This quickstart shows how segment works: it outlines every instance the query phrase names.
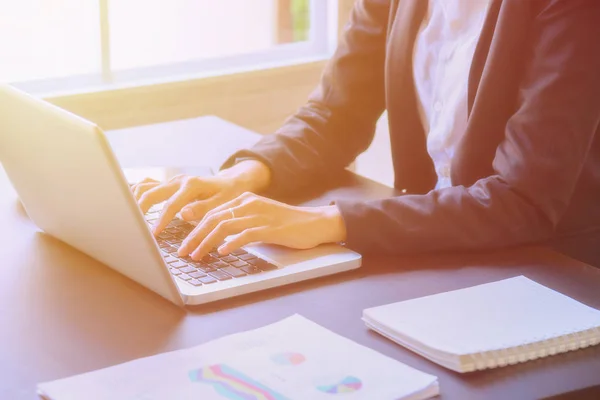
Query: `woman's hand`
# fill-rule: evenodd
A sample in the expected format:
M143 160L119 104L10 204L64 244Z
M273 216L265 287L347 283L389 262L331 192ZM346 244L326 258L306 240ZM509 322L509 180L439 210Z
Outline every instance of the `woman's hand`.
M201 220L207 212L235 198L245 191L260 191L268 186L270 178L270 172L267 166L258 161L248 160L235 165L231 168L223 171L216 176L206 177L197 177L181 175L164 182L146 179L135 185L131 189L143 213L147 212L153 205L165 202L161 215L153 229L153 234L158 235L168 225L178 212L184 220Z
M345 240L346 233L344 223L337 206L315 207L295 207L250 193L245 193L240 196L215 208L207 213L198 225L183 242L178 253L181 256L191 255L194 260L200 260L215 247L221 245L218 250L222 254L228 254L242 246L255 242L260 242L280 245L292 248L303 249L311 248L323 243L339 242ZM223 244L225 238L230 236L230 240Z

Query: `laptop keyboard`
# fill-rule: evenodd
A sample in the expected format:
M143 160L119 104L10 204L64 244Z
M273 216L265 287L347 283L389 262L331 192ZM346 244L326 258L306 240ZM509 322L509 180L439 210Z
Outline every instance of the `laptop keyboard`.
M195 286L209 285L213 283L267 272L278 269L276 266L241 249L235 251L228 255L220 255L215 248L200 261L195 261L188 257L179 257L177 252L182 242L196 226L179 219L175 219L156 238L164 259L168 265L172 275ZM146 215L146 220L151 226L159 219L160 207L154 206Z

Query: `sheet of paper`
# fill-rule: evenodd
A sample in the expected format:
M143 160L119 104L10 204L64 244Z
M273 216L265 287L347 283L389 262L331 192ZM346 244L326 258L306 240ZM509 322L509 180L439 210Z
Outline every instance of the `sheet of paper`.
M301 399L322 400L339 398L347 400L368 399L403 399L427 390L434 395L438 392L437 377L423 373L331 332L296 314L275 324L247 332L228 336L193 348L141 359L109 368L53 382L40 384L38 389L52 400L160 400L164 399L193 400L214 400L260 399L285 400Z

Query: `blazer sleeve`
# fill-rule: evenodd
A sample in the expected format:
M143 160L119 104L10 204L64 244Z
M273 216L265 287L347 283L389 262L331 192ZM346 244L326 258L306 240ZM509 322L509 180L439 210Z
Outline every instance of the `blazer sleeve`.
M533 45L519 89L518 107L505 126L505 136L497 149L493 163L494 174L468 187L458 186L432 191L424 195L409 195L377 201L362 202L342 200L337 203L347 226L347 245L361 252L408 253L453 250L474 250L540 242L550 238L568 205L600 121L600 52L598 46L600 35L600 2L593 0L546 0L532 22Z
M385 49L390 0L358 0L355 4L349 21L334 55L326 66L319 85L309 98L308 102L302 107L273 135L267 135L252 148L235 154L226 161L223 168L227 168L240 159L249 158L259 159L270 167L273 191L280 194L289 193L311 183L315 178L320 180L343 170L362 152L367 149L373 138L376 123L385 108L384 77Z

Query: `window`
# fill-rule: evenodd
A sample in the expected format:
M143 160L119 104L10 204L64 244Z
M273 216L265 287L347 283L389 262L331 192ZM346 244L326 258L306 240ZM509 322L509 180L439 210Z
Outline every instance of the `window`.
M99 9L95 1L67 0L52 1L46 0L0 0L0 53L2 57L0 64L0 81L17 81L96 73L101 72L99 24Z
M17 82L19 87L36 92L77 91L117 85L130 85L139 82L172 80L205 74L222 73L232 70L294 62L303 59L325 58L329 52L331 43L328 36L328 11L331 1L321 0L19 0L0 0L0 52L4 61L0 65L0 81Z

